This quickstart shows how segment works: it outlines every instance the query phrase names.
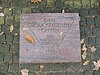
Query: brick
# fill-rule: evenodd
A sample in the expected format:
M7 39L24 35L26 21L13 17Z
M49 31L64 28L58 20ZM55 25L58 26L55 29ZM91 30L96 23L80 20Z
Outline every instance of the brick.
M4 15L7 16L11 16L12 14L12 8L5 8L4 11Z
M18 7L14 8L13 9L13 14L11 15L16 16L20 16L21 12L22 14L22 9ZM17 1L18 0L16 0L16 1Z
M36 73L34 72L29 72L29 75L36 75Z
M62 0L56 0L55 3L55 7L63 7L63 3Z
M67 69L67 68L71 67L71 64L69 63L62 63L61 65L61 69L62 71L66 71Z
M24 8L21 10L23 11L21 12L26 14L27 13L31 13L31 8Z
M61 67L59 63L54 63L56 64L51 64L50 67L51 71L58 71L62 68Z
M7 72L8 68L8 63L0 63L0 72ZM1 75L2 75L2 74L1 73Z
M90 71L86 71L85 70L84 75L93 75L93 72L89 70Z
M55 5L55 0L47 0L47 7L54 7Z
M13 43L10 48L10 53L18 53L19 51L19 45L17 43Z
M13 63L9 64L9 67L8 72L13 72L11 73L18 72L19 72L19 64L14 63L12 64Z
M0 43L5 43L5 34L4 34L0 36Z
M14 54L13 55L13 62L15 63L19 63L19 55L20 54L16 53Z
M13 24L13 19L14 19L11 15L10 17L6 17L6 22L4 23L8 26L9 26Z
M46 73L46 75L55 75L55 73L53 72L48 72L50 73Z
M5 44L0 44L0 51L1 53L5 53L9 52L9 45Z
M55 72L55 75L65 75L65 72Z
M12 63L12 54L8 53L5 54L4 62L11 63Z
M3 25L4 23L4 17L0 17L0 25Z
M30 64L30 69L29 67L31 73L32 72L33 72L41 70L40 69L39 64Z

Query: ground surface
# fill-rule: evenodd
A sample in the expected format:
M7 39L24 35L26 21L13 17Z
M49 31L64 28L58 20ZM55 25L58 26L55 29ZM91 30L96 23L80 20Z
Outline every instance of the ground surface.
M48 0L44 0L38 3L33 3L29 0L0 0L0 13L4 13L4 15L2 18L0 15L0 75L21 75L21 69L25 69L25 68L29 70L29 75L100 75L100 69L96 71L93 71L94 65L92 61L94 61L100 59L100 0ZM57 63L41 64L45 66L44 67L42 66L43 69L40 68L41 63L37 64L19 64L19 37L20 15L22 13L61 13L62 9L65 9L65 12L72 12L72 13L76 12L80 14L81 19L80 23L80 27L81 39L83 38L85 39L85 43L88 50L87 51L87 55L85 60L82 60L82 62L76 63ZM94 46L96 47L96 51L93 53L91 52L89 47L92 47L90 46ZM91 61L90 62L89 64L84 66L83 63L87 60ZM11 33L10 30L10 26L13 25L14 25L14 29ZM1 33L4 32L4 34Z

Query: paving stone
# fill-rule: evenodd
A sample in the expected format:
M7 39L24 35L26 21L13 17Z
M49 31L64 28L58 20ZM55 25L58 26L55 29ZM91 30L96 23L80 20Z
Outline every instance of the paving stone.
M30 72L29 75L36 75L36 73L34 72Z
M96 17L95 20L96 26L100 26L100 17Z
M22 14L22 9L18 7L14 7L16 8L13 8L13 14L11 15L16 16L20 16L21 12ZM16 1L17 1L18 0L16 0Z
M19 53L15 53L14 55L13 53L13 62L15 63L19 63Z
M39 72L35 75L47 75L43 72Z
M5 34L4 34L0 36L0 43L5 43Z
M12 54L8 53L5 54L4 62L11 63L12 63Z
M54 7L55 5L55 1L53 0L47 0L47 7Z
M4 17L0 17L0 25L3 25L4 23Z
M6 40L7 44L11 44L13 41L13 35L11 34L6 34Z
M1 53L5 53L9 52L9 45L5 44L0 44L0 51Z
M100 36L97 36L96 39L96 44L100 44Z
M10 47L10 53L18 53L19 51L19 45L17 43L13 43Z
M63 72L55 72L55 75L65 75L65 73Z
M95 8L90 8L89 10L89 14L92 16L97 16L98 14L98 10Z
M95 75L100 75L100 69L97 71L95 71Z
M2 53L0 53L0 63L3 62L4 54Z
M94 37L88 37L88 43L91 45L95 45L96 43L96 38Z
M85 26L84 31L86 36L92 36L93 34L92 35L93 32L91 27L89 26Z
M94 26L94 19L93 18L89 18L88 16L87 21L87 25L90 26Z
M4 8L4 15L7 16L11 16L12 14L12 8Z
M10 17L6 17L6 21L5 25L9 26L12 25L13 25L13 17L11 15Z
M48 72L50 73L46 73L46 75L55 75L55 73L53 72Z
M23 63L19 64L19 70L26 69L28 69L28 71L30 67L28 63Z
M13 43L19 43L19 35L15 35L13 38ZM16 32L15 34L17 34Z
M66 72L65 75L74 75L74 73L72 72Z
M63 7L63 3L62 0L56 0L55 3L55 7Z
M0 75L6 75L6 73L4 73L0 72Z
M93 71L86 71L85 70L84 75L93 75Z
M83 72L75 72L74 75L84 75Z
M63 71L67 71L67 68L71 67L71 64L69 63L62 63L61 66L61 70Z
M58 71L62 68L61 67L59 63L54 63L56 64L51 64L50 66L50 70L53 71Z
M50 71L50 64L44 64L44 71L47 71L45 72Z
M96 37L100 36L100 27L97 27L93 29L93 35L97 36Z
M56 8L52 10L52 13L61 13L62 12L62 8Z
M9 64L9 67L8 72L13 72L11 73L19 72L19 64L17 63L18 64L15 63L11 64L13 63Z
M12 73L8 72L10 73L6 73L6 75L14 75L16 74Z
M8 63L0 63L0 72L7 72L8 68ZM2 75L1 73L0 75Z
M15 75L22 75L22 73L20 72L16 72Z
M47 7L49 8L41 8L41 12L44 13L50 13L52 9L53 8Z
M33 72L41 70L40 69L39 64L30 64L30 69L29 67L31 73L32 72Z
M88 16L89 12L88 14L88 9L82 8L80 8L80 16Z
M99 52L100 52L100 45L96 45L96 51Z
M99 52L95 52L91 54L91 60L98 60L100 57L100 53Z
M22 11L22 13L27 14L27 13L31 13L31 8L23 8Z
M6 25L3 25L2 28L2 32L4 32L6 34L10 34L10 27Z

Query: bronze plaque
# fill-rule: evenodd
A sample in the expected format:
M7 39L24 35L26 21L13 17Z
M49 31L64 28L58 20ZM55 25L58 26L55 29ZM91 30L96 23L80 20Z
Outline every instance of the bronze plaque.
M79 20L79 14L77 13L36 13L32 14L22 14L20 18L20 63L44 63L67 62L80 62L81 60L81 54L80 41L80 37Z

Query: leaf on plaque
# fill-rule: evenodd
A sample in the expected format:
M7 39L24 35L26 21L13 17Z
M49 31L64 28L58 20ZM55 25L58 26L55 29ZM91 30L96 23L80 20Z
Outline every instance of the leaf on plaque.
M14 29L14 26L12 25L10 25L10 31L11 33Z
M80 43L83 44L84 43L84 39L85 38L81 39Z
M97 71L98 69L99 71L100 65L100 59L98 60L96 61L98 62L94 61L93 62L95 67L92 69Z
M88 65L90 61L88 60L84 62L83 65Z
M85 59L86 59L86 54L87 56L86 51L84 51L82 55L82 58Z
M38 3L36 2L41 2L41 0L31 0L31 2Z
M85 43L82 48L82 51L86 51L87 49Z
M93 54L96 50L95 46L93 46L90 48L92 52Z
M28 41L30 43L35 43L35 39L31 36L28 34L27 33L24 37L26 41Z

